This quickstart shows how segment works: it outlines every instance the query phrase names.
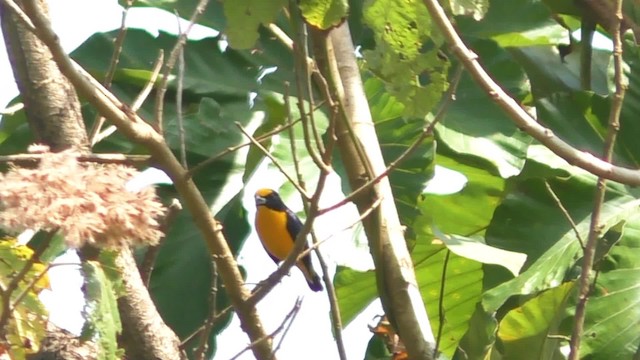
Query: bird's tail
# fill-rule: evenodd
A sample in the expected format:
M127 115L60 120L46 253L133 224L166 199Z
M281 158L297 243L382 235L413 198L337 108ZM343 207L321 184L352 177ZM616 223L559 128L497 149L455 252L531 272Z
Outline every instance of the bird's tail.
M310 288L315 292L322 291L323 289L322 283L320 278L313 268L311 262L311 258L307 255L300 261L299 261L297 265L303 273L306 280Z

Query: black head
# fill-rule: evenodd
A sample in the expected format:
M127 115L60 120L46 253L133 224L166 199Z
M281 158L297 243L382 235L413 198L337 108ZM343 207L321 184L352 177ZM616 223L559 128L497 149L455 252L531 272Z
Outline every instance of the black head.
M271 209L278 210L282 210L287 209L285 205L277 192L271 189L264 188L258 190L255 194L256 207L265 206Z

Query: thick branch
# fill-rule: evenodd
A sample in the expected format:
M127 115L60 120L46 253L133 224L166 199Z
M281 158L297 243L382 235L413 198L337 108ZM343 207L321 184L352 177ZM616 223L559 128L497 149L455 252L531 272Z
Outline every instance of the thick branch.
M173 332L162 320L142 280L132 253L127 247L120 251L116 260L116 264L121 275L126 295L118 298L118 307L121 314L122 326L123 331L120 340L126 350L127 357L133 359L175 359L179 352L179 340Z
M549 129L541 125L498 85L477 61L477 56L467 48L460 37L456 32L443 9L436 0L423 0L432 18L441 31L446 40L451 46L454 53L474 79L496 104L502 108L516 125L548 148L557 155L572 165L577 166L597 176L621 183L635 186L640 185L640 170L635 170L613 165L590 154L576 149L558 137Z
M56 65L48 48L21 22L13 11L9 11L4 3L0 2L0 20L8 55L18 87L22 96L29 124L35 135L37 141L47 143L54 152L66 148L88 149L88 140L85 129L78 99L74 88L62 74ZM44 0L39 0L38 5L44 13L49 12Z
M71 60L61 47L59 42L48 21L36 6L29 6L28 13L36 28L38 36L49 48L62 73L67 76L78 92L85 96L106 118L114 124L123 135L127 136L130 140L146 147L152 156L171 178L187 209L191 214L196 224L202 233L210 252L217 263L218 269L230 299L241 321L241 326L252 341L264 338L266 334L258 317L255 307L244 305L249 293L243 285L243 281L235 260L222 234L220 225L213 219L208 206L193 181L187 178L186 171L177 160L160 134L136 114L132 112L121 102L85 71ZM253 349L255 356L260 359L272 358L271 341L264 341ZM34 5L34 0L25 0L25 2Z
M376 267L376 275L379 293L385 310L406 346L411 359L431 359L433 350L434 338L429 323L425 307L418 290L410 256L408 252L388 178L384 177L376 184L359 196L354 197L354 202L361 214L371 210L371 214L362 219ZM355 57L348 26L346 23L332 30L328 38L317 32L313 42L317 45L316 59L332 88L332 92L337 95L343 109L342 118L336 122L337 143L352 189L356 189L387 170L385 165L364 91ZM380 199L380 205L375 208L371 207Z

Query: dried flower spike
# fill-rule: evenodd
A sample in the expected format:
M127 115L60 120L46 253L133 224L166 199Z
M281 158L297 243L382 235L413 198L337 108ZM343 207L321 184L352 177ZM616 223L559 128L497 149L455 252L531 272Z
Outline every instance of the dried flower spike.
M165 213L165 208L160 202L153 188L147 187L138 192L130 192L125 189L126 183L139 173L136 169L120 165L108 164L79 163L77 159L78 153L71 151L51 153L45 148L38 146L33 148L33 152L48 154L42 158L37 168L24 168L12 166L6 174L0 174L0 227L11 233L18 233L28 229L52 230L57 229L63 233L68 246L77 248L89 243L101 247L115 248L141 244L155 245L163 235L159 228L159 220Z

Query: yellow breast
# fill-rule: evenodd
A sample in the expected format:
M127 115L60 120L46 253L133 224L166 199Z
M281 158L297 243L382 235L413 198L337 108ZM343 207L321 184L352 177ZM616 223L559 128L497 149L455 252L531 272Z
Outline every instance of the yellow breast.
M257 232L261 241L268 252L273 256L281 260L285 258L293 248L294 240L287 230L287 213L283 211L276 211L264 206L259 206L256 213L255 223Z

